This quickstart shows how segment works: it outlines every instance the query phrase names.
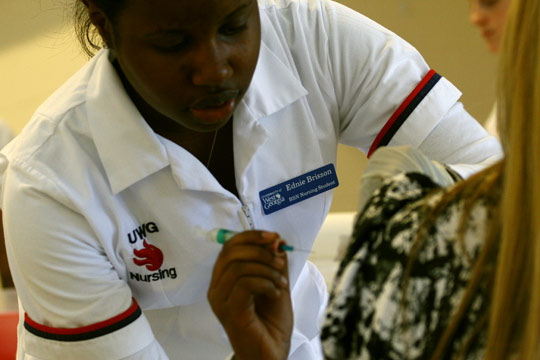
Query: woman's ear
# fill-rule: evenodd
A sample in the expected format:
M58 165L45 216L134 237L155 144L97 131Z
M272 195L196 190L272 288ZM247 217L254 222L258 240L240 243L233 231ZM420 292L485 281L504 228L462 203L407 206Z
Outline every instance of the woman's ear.
M91 0L81 0L88 10L90 20L95 27L97 29L105 44L110 48L112 43L111 40L113 39L112 32L112 25L110 20L102 9L96 5L95 1Z

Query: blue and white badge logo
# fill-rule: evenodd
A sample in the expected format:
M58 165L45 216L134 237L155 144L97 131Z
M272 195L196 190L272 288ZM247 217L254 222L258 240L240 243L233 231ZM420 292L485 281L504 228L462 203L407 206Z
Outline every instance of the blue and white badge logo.
M333 164L330 164L314 170L264 190L259 193L264 214L268 215L291 205L332 189L339 185L335 169Z
M265 210L270 209L275 206L279 206L285 201L285 197L281 195L282 189L279 189L265 195L261 195L261 199L263 204L263 207Z

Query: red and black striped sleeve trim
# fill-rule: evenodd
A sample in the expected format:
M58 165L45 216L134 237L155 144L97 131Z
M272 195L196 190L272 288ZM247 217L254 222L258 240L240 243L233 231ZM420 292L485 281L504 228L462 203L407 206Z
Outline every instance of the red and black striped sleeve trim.
M140 317L142 311L134 298L132 305L124 312L112 318L87 326L76 328L57 328L41 325L34 321L25 313L24 327L31 333L42 338L53 340L69 342L87 340L99 337L111 333L124 327L130 324Z
M441 78L442 77L433 70L430 70L418 85L405 100L391 117L379 133L369 149L368 158L379 147L387 145L409 116Z

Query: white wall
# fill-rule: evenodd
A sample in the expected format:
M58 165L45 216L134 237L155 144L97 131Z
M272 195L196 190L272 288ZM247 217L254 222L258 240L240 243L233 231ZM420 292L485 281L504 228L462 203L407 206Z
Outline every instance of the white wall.
M43 101L60 85L86 61L72 35L70 24L64 9L59 0L0 0L0 116L9 123L15 132L19 132L29 119L36 108Z

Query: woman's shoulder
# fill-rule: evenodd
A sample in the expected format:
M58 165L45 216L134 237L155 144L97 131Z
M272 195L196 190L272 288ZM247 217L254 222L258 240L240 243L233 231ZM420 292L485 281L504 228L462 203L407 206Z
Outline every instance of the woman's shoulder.
M386 218L405 208L408 205L420 200L427 200L426 195L436 192L442 191L441 187L428 176L418 172L406 172L399 173L383 182L381 186L374 194L371 199L367 204L362 215L365 219L377 219L380 221L381 216Z
M425 175L417 173L402 173L386 181L372 197L357 220L353 236L346 255L341 264L332 292L326 324L322 333L325 349L330 358L350 359L362 354L377 358L387 358L390 353L413 359L432 352L437 338L445 328L466 284L471 269L469 259L462 253L471 251L475 257L485 229L486 204L480 199L470 213L472 217L465 238L468 249L463 249L456 240L464 202L459 196L452 197L439 212L437 208L450 189L441 188ZM403 282L418 231L427 217L436 211L433 222L422 245L414 250L415 258L408 281L406 296L408 300L406 311L402 311L403 291ZM482 308L482 303L470 315L470 321L476 321Z
M454 233L455 228L448 229L446 224L457 225L455 220L462 217L464 203L467 199L463 192L453 190L463 184L459 183L452 186L442 187L427 175L417 172L409 172L407 173L400 173L386 180L372 196L357 219L355 230L361 231L364 226L370 227L379 226L386 229L409 227L415 228L424 221L427 215L433 215L433 210L437 207L437 215L432 217L434 231L440 230ZM468 213L469 223L469 228L476 229L478 223L485 221L492 199L481 196L472 204L468 204L472 207Z
M441 187L429 177L420 173L412 172L399 174L385 181L368 202L357 218L349 248L342 262L342 268L356 256L362 247L369 247L372 254L379 254L379 248L388 246L405 256L410 255L412 245L420 230L425 231L425 240L420 251L432 257L441 255L440 251L434 251L431 247L452 248L451 253L457 256L469 258L475 256L485 236L486 223L492 215L491 199L480 196L471 205L461 191L452 191L461 184L459 183L450 187ZM465 215L466 225L463 232L463 241L457 241L460 226Z
M363 240L367 236L374 239L388 228L398 224L400 228L414 227L421 219L421 213L425 211L427 206L437 200L444 190L429 177L423 174L415 172L400 173L384 181L368 201L356 221L351 242L348 251L343 260L343 264L347 263L358 250L358 246L366 244Z

